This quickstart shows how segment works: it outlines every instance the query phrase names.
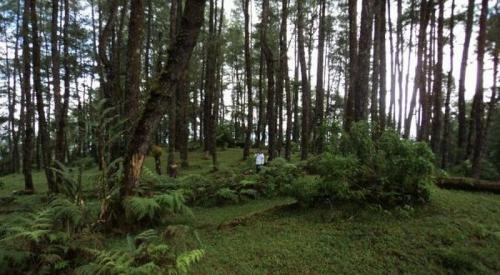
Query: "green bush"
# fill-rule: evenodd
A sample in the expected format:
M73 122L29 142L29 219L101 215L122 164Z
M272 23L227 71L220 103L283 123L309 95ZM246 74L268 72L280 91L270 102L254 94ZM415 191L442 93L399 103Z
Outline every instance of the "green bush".
M313 200L320 201L332 201L347 200L393 206L427 202L429 198L429 192L428 187L434 172L434 156L426 144L402 139L395 133L391 131L385 131L378 138L374 140L367 124L354 124L350 133L344 133L341 139L339 147L333 152L327 152L310 160L303 164L305 170L311 174L318 175L321 180L313 180L309 179L296 181L293 186L295 191L291 194L308 204ZM304 194L298 194L303 190Z
M258 182L266 189L262 192L268 196L272 196L277 195L283 192L286 186L292 184L295 179L299 177L301 173L297 166L297 165L290 163L282 158L277 158L266 164L258 175Z

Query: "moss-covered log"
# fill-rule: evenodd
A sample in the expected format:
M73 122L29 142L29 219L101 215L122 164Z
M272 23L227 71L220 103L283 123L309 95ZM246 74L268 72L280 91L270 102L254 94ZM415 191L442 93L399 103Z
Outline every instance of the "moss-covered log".
M492 192L500 195L500 182L492 181L480 180L472 178L462 177L448 177L446 178L441 178L437 181L437 185L442 188L451 189L456 189L477 191L481 191Z

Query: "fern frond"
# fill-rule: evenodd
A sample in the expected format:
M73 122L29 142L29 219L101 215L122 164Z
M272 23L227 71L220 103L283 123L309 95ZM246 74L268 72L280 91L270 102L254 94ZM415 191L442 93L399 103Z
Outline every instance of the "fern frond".
M205 253L204 250L200 249L196 249L182 254L176 259L176 268L180 275L181 274L187 274L190 266L195 263L200 261L202 257L203 257Z

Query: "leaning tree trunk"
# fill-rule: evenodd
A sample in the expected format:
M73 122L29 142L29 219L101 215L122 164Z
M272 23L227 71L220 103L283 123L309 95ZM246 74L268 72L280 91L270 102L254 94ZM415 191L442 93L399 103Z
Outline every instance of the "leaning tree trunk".
M204 0L187 0L185 6L180 28L175 40L168 49L168 59L163 69L151 87L150 95L131 137L131 142L124 160L124 176L123 183L120 189L120 194L122 198L132 194L135 186L137 185L142 168L144 160L148 150L152 136L165 112L164 107L169 98L176 89L178 84L178 80L186 74L190 58L198 37L199 31L203 22Z
M483 104L483 80L484 60L486 36L487 19L488 9L488 0L482 0L481 9L481 13L479 23L479 29L477 55L477 65L476 90L475 97L476 105L472 108L476 108L475 115L475 129L476 135L472 163L472 173L475 178L480 178L481 166L482 148L484 140L483 131L484 131L483 122L484 111Z

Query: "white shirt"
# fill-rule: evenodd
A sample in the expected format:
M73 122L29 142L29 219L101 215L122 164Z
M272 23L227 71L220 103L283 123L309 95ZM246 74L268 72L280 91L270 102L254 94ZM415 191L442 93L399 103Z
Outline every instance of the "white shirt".
M265 159L264 154L260 153L258 155L257 153L256 160L256 165L264 165L265 161Z

